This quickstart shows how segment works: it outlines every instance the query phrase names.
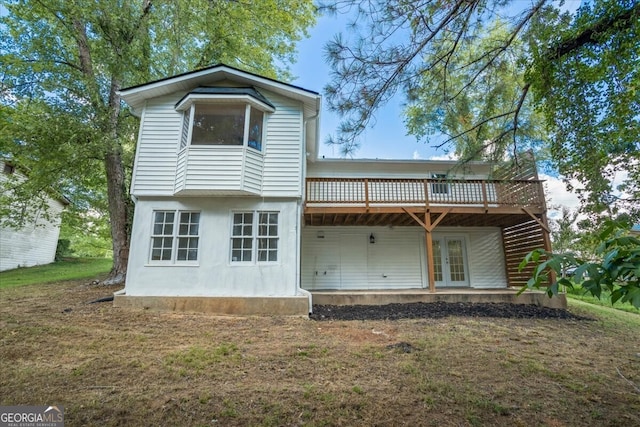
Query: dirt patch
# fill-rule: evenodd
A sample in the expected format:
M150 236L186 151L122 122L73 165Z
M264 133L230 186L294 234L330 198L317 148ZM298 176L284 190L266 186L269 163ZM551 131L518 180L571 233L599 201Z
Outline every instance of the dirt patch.
M518 319L551 319L594 320L583 316L579 316L566 310L543 307L532 305L520 305L501 303L447 303L443 302L427 303L400 303L382 305L353 305L349 306L313 305L313 313L309 316L315 320L392 320L429 318L433 319L453 316L476 317L511 318Z
M465 426L488 425L529 426L640 426L640 396L633 387L640 385L640 321L624 322L571 308L569 314L594 317L595 321L537 317L519 318L459 316L400 318L396 320L318 321L286 317L220 317L198 314L116 309L109 302L89 304L93 300L110 295L116 288L94 287L75 282L26 287L0 291L0 405L62 405L65 409L65 425L145 426L152 425L208 426Z

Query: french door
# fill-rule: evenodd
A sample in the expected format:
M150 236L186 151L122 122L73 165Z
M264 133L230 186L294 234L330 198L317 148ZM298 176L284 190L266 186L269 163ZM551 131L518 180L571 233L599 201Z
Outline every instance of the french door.
M468 271L465 239L462 237L441 237L439 238L433 237L433 255L435 283L437 287L464 287L469 286Z

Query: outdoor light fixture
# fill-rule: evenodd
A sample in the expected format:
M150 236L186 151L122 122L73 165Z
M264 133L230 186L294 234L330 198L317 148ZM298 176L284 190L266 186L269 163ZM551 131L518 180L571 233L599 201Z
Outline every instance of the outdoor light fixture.
M370 234L369 239L370 244L375 244L375 236L372 234Z

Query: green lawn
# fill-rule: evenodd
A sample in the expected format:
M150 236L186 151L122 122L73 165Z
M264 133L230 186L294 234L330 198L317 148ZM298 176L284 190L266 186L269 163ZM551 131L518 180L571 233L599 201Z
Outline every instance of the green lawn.
M609 297L610 293L603 290L600 300L593 296L579 285L575 285L575 289L567 289L567 298L582 301L596 305L608 307L637 314L640 314L640 310L629 303L623 303L619 301L612 305Z
M65 260L46 265L26 268L20 268L3 272L0 273L0 289L16 287L26 285L41 284L71 280L89 279L104 275L110 271L112 264L112 260L108 258L70 258Z

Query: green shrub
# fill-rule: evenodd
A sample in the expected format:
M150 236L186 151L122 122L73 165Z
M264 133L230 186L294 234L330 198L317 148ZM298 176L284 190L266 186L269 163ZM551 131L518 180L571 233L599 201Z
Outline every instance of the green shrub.
M72 255L74 251L70 247L71 243L69 239L59 239L57 243L56 251L55 256L55 261L60 261L64 258Z

